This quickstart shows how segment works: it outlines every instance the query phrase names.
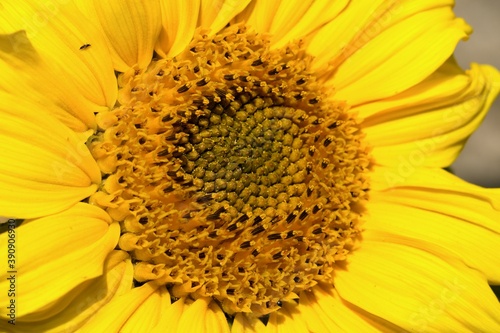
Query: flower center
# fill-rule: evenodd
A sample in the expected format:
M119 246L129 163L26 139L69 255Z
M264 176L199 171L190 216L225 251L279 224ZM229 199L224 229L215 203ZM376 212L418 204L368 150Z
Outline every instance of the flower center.
M104 175L101 189L89 200L105 209L123 227L118 247L130 253L134 264L134 277L137 282L155 281L168 287L173 297L214 297L226 313L249 312L264 315L278 309L282 301L297 298L298 293L320 282L331 282L336 264L345 259L360 231L358 222L368 187L367 174L369 159L361 131L344 103L327 100L309 68L312 60L297 43L278 50L270 50L267 38L247 31L244 26L233 26L212 37L198 33L186 51L172 59L153 60L145 71L133 70L119 75L119 104L111 111L97 115L99 130L88 142L91 150Z

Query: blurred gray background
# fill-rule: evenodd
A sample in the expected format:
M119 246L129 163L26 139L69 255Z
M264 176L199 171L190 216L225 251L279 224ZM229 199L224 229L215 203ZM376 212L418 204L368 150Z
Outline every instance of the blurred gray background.
M470 62L474 62L490 64L500 69L500 0L456 0L455 12L457 16L462 17L474 28L474 32L469 40L459 44L455 54L458 61L462 68L469 68ZM454 173L471 182L486 187L500 187L500 98L497 99L482 125L469 140L462 153L452 167Z

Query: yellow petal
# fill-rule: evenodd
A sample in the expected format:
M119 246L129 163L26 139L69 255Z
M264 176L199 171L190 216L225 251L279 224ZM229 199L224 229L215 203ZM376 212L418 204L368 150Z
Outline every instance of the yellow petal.
M258 32L269 32L272 23L274 18L274 13L276 13L282 1L282 0L269 1L267 0L255 0L250 2L246 8L239 14L233 19L234 23L241 22L245 22L253 29Z
M32 333L44 332L48 333L65 332L73 332L80 328L84 323L115 296L119 296L132 288L133 267L128 254L122 251L113 251L109 255L106 261L103 275L94 280L88 281L78 286L67 295L63 297L52 307L47 311L50 317L45 320L39 321L30 321L16 320L16 328L21 332ZM0 329L4 328L0 324Z
M457 217L462 216L470 221L482 221L477 224L492 230L499 231L499 226L495 219L494 215L488 215L490 218L482 220L477 218L482 212L480 208L489 207L484 213L489 214L495 211L500 211L500 200L499 189L485 188L470 184L444 170L439 169L417 168L405 167L400 168L376 167L371 176L371 191L380 191L382 196L385 193L389 193L397 188L399 190L413 189L420 194L421 201L424 205L425 198L428 201L426 205L420 207L436 207L430 210L438 209L439 212L448 207L452 211L452 206L456 206ZM430 192L435 193L444 194L434 196L432 200L428 200ZM460 200L460 208L454 204L456 200ZM471 200L463 199L470 196Z
M265 328L263 322L256 317L250 314L239 313L235 316L231 331L231 333L257 333L262 332Z
M500 209L491 205L490 197L497 201L500 200L500 189L486 189L482 191L477 187L466 183L451 174L442 174L442 180L448 182L447 186L441 187L431 184L436 178L422 180L418 186L404 186L381 192L373 191L367 209L370 215L365 232L375 235L381 239L389 239L393 242L411 245L435 254L456 257L467 265L483 273L491 284L500 284L500 257L492 250L500 247Z
M363 312L361 309L357 308L340 298L333 285L317 285L310 291L305 291L301 293L298 309L304 313L304 315L307 319L307 325L310 332L326 332L330 331L347 332L360 332L367 333L371 332L375 333L380 332L402 332L401 328L379 318Z
M301 39L333 19L345 8L348 2L347 0L337 1L322 0L316 1L307 0L275 1L258 0L252 2L237 16L233 20L234 23L241 22L245 22L259 33L271 33L271 43L273 48L277 48L282 47L291 41Z
M377 1L367 9L367 3L360 1L349 6L339 17L320 31L313 39L307 50L318 57L316 64L317 68L329 62L334 74L326 84L336 88L336 98L348 101L352 106L366 102L392 96L418 83L437 69L452 54L457 42L467 37L471 30L462 19L456 19L450 6L453 1L422 1L417 4L409 1L386 1L381 4ZM349 29L355 29L346 35L342 33ZM340 44L334 46L333 41Z
M336 312L328 312L324 311L322 306L320 306L316 297L314 293L306 291L300 294L300 304L301 310L309 319L307 324L309 331L318 332L336 331L340 331L340 327L339 327L337 322L330 317L336 316ZM334 302L331 299L330 302ZM319 287L315 287L315 289Z
M0 198L0 214L20 218L32 218L55 213L71 206L92 194L100 180L100 172L93 158L85 145L88 133L77 134L65 126L49 114L44 114L43 110L39 110L37 105L0 92L0 116L2 120L2 130L0 134L0 141L2 145L0 152ZM54 110L57 106L47 106Z
M170 295L166 288L158 288L155 292L142 303L133 313L120 330L121 333L150 332L156 326L170 305ZM168 327L165 327L165 331L168 331Z
M216 33L226 26L231 20L234 17L244 9L250 2L250 0L201 0L201 4L200 13L198 19L198 26L210 29L212 34Z
M393 24L399 21L394 14L394 8L397 3L393 0L375 0L373 1L350 1L344 10L335 19L318 30L311 40L307 47L308 52L315 56L315 66L319 68L336 59L338 64L346 59L370 40L374 38L381 32ZM371 30L370 27L375 23L379 24L377 30Z
M75 133L51 116L44 114L43 110L36 110L36 104L17 100L14 96L0 94L0 114L2 118L2 132L0 133L2 145L1 158L4 162L0 166L1 173L13 176L20 176L24 175L26 179L33 178L39 181L49 182L51 176L58 168L65 169L63 174L57 175L55 183L63 185L87 186L91 183L98 183L100 179L100 173L90 153L85 145L85 141L89 133L85 134L79 134ZM17 168L25 169L20 173ZM51 108L57 109L56 105Z
M119 0L101 1L80 1L79 4L83 12L99 26L104 33L111 52L114 67L117 71L124 72L130 68L137 64L140 69L145 68L151 62L155 45L161 29L161 11L160 2L156 0L150 1Z
M431 166L440 167L447 167L454 161L467 139L480 124L498 93L500 89L500 73L491 66L480 66L473 63L472 68L468 73L469 83L465 89L453 96L436 101L436 104L427 104L425 98L427 93L415 91L417 96L421 96L424 100L413 105L417 108L413 109L411 104L404 104L404 98L401 102L412 111L405 111L399 116L397 111L388 112L378 120L376 115L369 119L364 130L367 134L367 139L373 147L372 153L377 164L390 166L401 164L403 160L411 163L413 167ZM406 112L414 113L405 116Z
M151 333L163 333L167 331L170 332L178 332L177 328L178 328L179 321L181 317L183 312L188 308L185 302L185 297L179 299L172 304L165 310L156 326L152 329Z
M200 298L195 301L183 312L178 324L177 329L178 332L209 333L214 332L229 333L229 326L223 315L222 311L218 305L213 302L211 298Z
M365 237L360 248L353 253L345 270L336 270L335 286L340 296L345 300L408 331L425 332L496 332L500 327L500 305L482 275L459 263L448 264L449 258L441 258L422 250L386 241L378 241Z
M119 332L127 320L131 318L136 310L144 303L151 305L148 299L153 297L152 303L159 301L155 293L159 287L150 282L138 287L134 288L127 292L117 297L113 297L111 301L104 306L82 326L78 332L86 333L103 332Z
M213 301L209 304L209 311L207 312L206 323L206 329L207 333L211 332L230 333L230 328L228 322L224 313L217 303Z
M183 1L161 1L162 23L162 29L155 48L156 52L161 56L165 58L175 56L184 50L190 42L193 36L197 24L200 7L200 0L187 0Z
M279 311L272 312L269 317L269 320L265 329L261 332L266 333L299 333L308 332L306 321L308 320L302 312L298 310L296 304L292 304L285 301L282 307Z
M344 0L339 1L323 0L306 1L302 0L295 0L293 1L283 1L274 18L270 30L272 37L272 47L277 48L285 46L289 42L293 40L297 40L306 36L313 32L317 29L336 18L344 9L350 1Z
M267 12L267 15L273 18L269 31L273 37L273 41L278 41L294 27L298 27L300 21L304 16L313 4L314 0L288 0L286 1L281 1L279 6L274 13ZM322 5L320 0L317 5L318 6Z
M58 69L52 67L45 62L34 48L28 38L25 31L20 31L12 34L0 35L0 70L3 74L3 79L0 83L0 89L20 99L33 101L41 108L45 108L47 104L58 104L57 108L51 107L46 109L72 129L80 132L96 127L95 119L93 111L98 110L94 103L85 98L74 86L60 83L60 77L65 75Z
M331 83L337 88L336 98L349 101L350 104L355 105L373 100L392 96L416 84L438 68L453 52L458 41L466 37L466 31L470 28L461 20L455 19L450 8L440 9L417 14L387 30L350 57L348 61L340 65ZM363 94L358 93L363 90Z
M442 66L423 81L415 86L395 96L388 98L352 107L352 111L358 114L358 118L363 121L364 126L368 127L396 119L407 117L433 109L438 109L444 106L459 102L468 91L470 92L471 86L477 85L477 73L473 71L466 72L462 70L456 62L455 57L450 57Z
M0 179L0 209L2 216L7 216L13 218L35 218L52 214L62 211L94 193L98 186L94 184L83 188L58 185L29 180L25 180L17 177L12 177L3 175Z
M18 33L6 35L0 35L0 44L4 43L0 48L0 71L2 74L2 79L0 82L0 90L5 92L11 95L13 100L26 100L31 102L41 109L52 114L67 126L75 131L82 132L87 130L95 125L95 118L91 109L73 109L68 106L60 96L65 96L65 94L57 95L57 89L52 85L46 83L51 81L52 74L49 67L44 64L37 53L32 47L24 32L18 32ZM20 53L14 52L15 48L14 40L22 40L21 46L23 49ZM42 84L43 80L47 80Z
M16 261L15 266L16 273L1 272L0 285L4 290L8 290L9 274L16 274L16 283L19 287L16 297L17 303L23 305L18 307L16 315L19 320L28 315L29 320L40 320L50 315L50 311L44 311L53 306L58 300L80 284L102 274L106 257L117 244L119 236L119 227L117 223L112 223L109 217L102 209L86 204L80 203L62 213L33 220L28 220L15 230ZM7 243L7 234L1 234L0 238L2 245ZM1 318L6 319L6 312L3 306L0 314Z
M50 68L51 79L47 80L43 76L40 80L40 86L47 85L55 86L68 94L65 98L65 102L73 108L78 108L78 102L83 98L87 100L85 107L91 107L93 111L99 111L115 105L117 90L116 80L113 69L107 45L101 33L90 22L85 19L72 2L68 2L63 5L58 3L28 2L8 1L2 3L2 10L0 10L0 32L5 34L25 30L29 40L42 59ZM87 44L91 45L85 49L81 47ZM57 86L66 86L62 88Z
M205 318L207 314L208 306L210 302L210 298L199 298L192 304L183 312L178 325L177 330L180 332L187 332L200 333L205 332Z
M389 192L395 188L405 189L410 188L421 189L425 191L433 190L451 195L456 195L454 200L467 194L479 200L477 201L465 201L461 203L467 205L463 207L474 212L474 205L483 202L487 205L489 205L495 210L500 210L500 199L497 189L492 189L484 188L470 184L442 169L426 168L413 168L406 165L400 167L376 167L371 176L371 190L380 192L384 191ZM498 230L498 225L496 222L484 224L486 220L482 220L481 225L493 230ZM438 196L428 204L437 203L441 203L448 204L448 201L441 202Z

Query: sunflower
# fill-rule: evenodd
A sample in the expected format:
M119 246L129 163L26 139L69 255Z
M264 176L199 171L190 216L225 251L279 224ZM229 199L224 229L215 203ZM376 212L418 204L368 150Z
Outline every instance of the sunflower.
M456 42L467 39L472 29L452 12L453 1L312 1L223 1L9 1L0 4L0 146L0 215L8 219L8 231L1 234L2 253L10 253L9 269L0 271L0 291L10 295L0 308L0 331L12 332L500 332L500 305L488 284L500 284L500 257L493 252L500 244L500 191L470 185L443 169L453 162L469 136L479 125L500 89L500 74L490 66L474 64L464 72L452 57Z

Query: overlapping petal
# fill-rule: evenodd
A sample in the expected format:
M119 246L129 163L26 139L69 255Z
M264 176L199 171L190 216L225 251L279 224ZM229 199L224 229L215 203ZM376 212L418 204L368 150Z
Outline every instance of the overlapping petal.
M95 279L86 282L80 285L67 294L60 298L54 306L50 308L50 317L44 320L38 321L29 321L17 320L15 328L20 331L28 333L32 332L37 333L41 331L49 333L61 332L65 331L70 332L76 331L91 317L113 298L123 294L132 288L132 282L133 268L128 254L122 251L112 251L106 259L103 275ZM8 329L8 326L2 327L3 321L0 325L0 329Z
M269 13L276 13L281 3L281 0L272 1L258 0L256 1L251 1L245 9L239 14L234 18L234 22L247 22L249 26L250 26L257 31L262 33L269 32L271 25L273 21L274 15L269 15Z
M272 312L269 317L269 320L265 329L261 332L268 333L283 333L287 332L294 333L298 333L307 332L307 323L308 318L303 315L297 308L296 304L291 304L285 303L282 308L278 311Z
M152 329L161 321L164 314L171 305L170 295L166 288L159 288L138 307L133 313L120 330L120 332L127 333L133 333L143 331L151 332ZM164 331L168 331L168 326L164 326Z
M251 0L200 0L201 5L197 25L204 28L209 28L212 34L214 34L226 26L230 21L234 17L244 9L249 4Z
M500 191L496 189L484 189L467 183L455 176L443 171L433 170L431 175L427 172L419 171L408 180L381 192L374 192L367 206L369 213L369 221L366 225L366 234L383 239L389 239L393 242L412 246L435 254L439 256L457 258L470 267L475 269L484 274L491 284L500 284L500 258L493 249L500 247L500 226L498 222L500 218ZM434 200L428 200L430 195Z
M496 332L500 326L500 304L486 282L483 275L447 258L440 258L426 251L409 246L393 243L389 238L384 240L367 235L363 240L361 248L353 253L345 270L336 270L335 286L340 296L345 300L374 315L382 318L411 332Z
M17 32L17 33L5 35L0 35L0 71L2 74L2 79L0 82L0 90L9 94L16 99L30 101L37 104L39 108L54 115L58 119L67 126L75 131L82 132L95 127L95 118L90 105L86 108L79 108L77 109L70 107L68 103L79 101L80 105L85 105L85 101L84 97L80 95L68 97L69 92L65 90L64 86L45 84L54 80L50 67L45 64L27 38L25 32ZM55 103L59 107L52 107Z
M54 85L57 89L65 92L66 96L60 95L68 106L84 113L90 108L92 112L101 111L115 104L117 92L116 81L107 45L101 32L85 18L72 2L31 2L7 1L2 3L0 10L0 33L9 35L24 29L30 42L50 69L51 78L45 76L38 79L40 85ZM14 40L15 44L22 44L26 41L22 38ZM85 49L81 47L87 44L91 45ZM83 95L85 101L81 104Z
M341 299L338 294L333 285L320 284L309 291L305 291L301 293L298 309L302 312L304 317L307 318L307 326L310 332L326 332L330 331L349 332L371 332L375 333L380 332L401 332L402 328L375 316L371 315Z
M467 210L475 211L475 205L482 201L489 205L495 210L500 210L500 199L495 189L484 188L470 184L451 174L444 170L430 168L376 167L371 178L371 190L383 193L390 192L396 188L407 189L409 188L426 190L435 193L448 193L456 195L455 199L462 197L463 200L462 205ZM497 230L498 226L497 222L492 222L484 226L490 229ZM466 198L476 198L480 201L471 201L465 206ZM441 201L433 200L429 203L430 205ZM450 203L454 201L449 198Z
M91 20L104 32L106 43L109 46L114 67L117 71L124 72L135 65L142 69L148 66L151 60L154 48L161 29L161 10L160 1L156 0L150 1L119 0L101 1L79 1L79 5L82 10L87 16Z
M235 316L231 331L231 333L255 333L262 332L265 328L265 326L261 320L251 314L247 315L248 314L239 313Z
M151 283L147 283L139 287L134 288L116 297L114 297L105 305L99 309L99 311L81 326L79 332L91 333L94 332L119 332L125 324L143 304L147 304L148 309L149 307L161 304L161 300L155 292L159 287ZM152 322L145 322L145 325L150 326ZM140 317L144 320L148 319L142 316ZM150 314L153 318L153 314Z
M33 220L26 220L16 231L16 255L17 259L16 269L18 273L15 281L19 287L16 297L17 302L22 305L17 308L16 315L18 320L31 321L44 320L62 309L57 306L60 299L82 283L102 274L106 257L117 244L120 232L118 224L112 222L108 215L101 209L84 203L80 203L58 214ZM0 286L5 290L9 290L7 286L9 273L4 271L1 275ZM7 233L0 235L1 244L6 244ZM0 314L1 318L6 319L6 311L3 306Z
M182 314L179 320L177 328L177 332L185 332L208 333L214 332L229 333L229 326L224 314L218 305L210 298L200 298L193 302Z
M186 303L186 297L182 297L173 303L163 312L161 317L156 326L152 329L151 333L161 333L165 332L168 327L168 331L177 332L178 325L183 312L188 308L189 304L191 304L191 300L188 300L188 303Z
M87 197L95 191L100 180L100 172L96 163L85 145L89 133L77 134L49 114L62 114L56 105L46 105L47 113L39 110L40 104L23 100L6 93L0 93L0 115L2 119L2 130L0 134L2 145L0 152L0 210L4 216L20 218L33 218L56 213L68 208Z
M162 23L162 28L155 49L157 53L164 57L172 57L183 51L190 43L197 25L200 6L200 0L188 0L184 1L161 1Z
M375 1L369 4L364 1L353 1L341 15L323 28L314 36L307 50L317 56L316 67L320 68L328 63L331 70L325 72L325 84L336 89L335 98L348 101L351 106L392 96L401 92L420 82L436 70L451 56L458 41L467 37L471 31L469 26L462 20L455 17L451 7L452 1Z
M367 134L367 139L373 148L372 153L377 165L397 166L405 161L416 167L447 167L455 160L468 138L481 123L500 90L500 73L494 68L490 66L481 66L474 64L468 72L453 77L448 73L453 70L453 65L447 64L443 70L436 73L427 80L404 93L391 99L374 103L379 105L360 107L361 114L375 112L364 120L362 127ZM399 106L394 105L395 100Z
M272 1L258 0L250 3L245 10L234 19L235 22L239 22L244 21L258 32L271 34L272 47L277 48L281 47L294 40L302 39L309 34L335 18L347 5L349 1L345 0L339 1L331 1L327 0L313 1L296 0L288 1ZM277 13L274 15L269 15L269 13Z

